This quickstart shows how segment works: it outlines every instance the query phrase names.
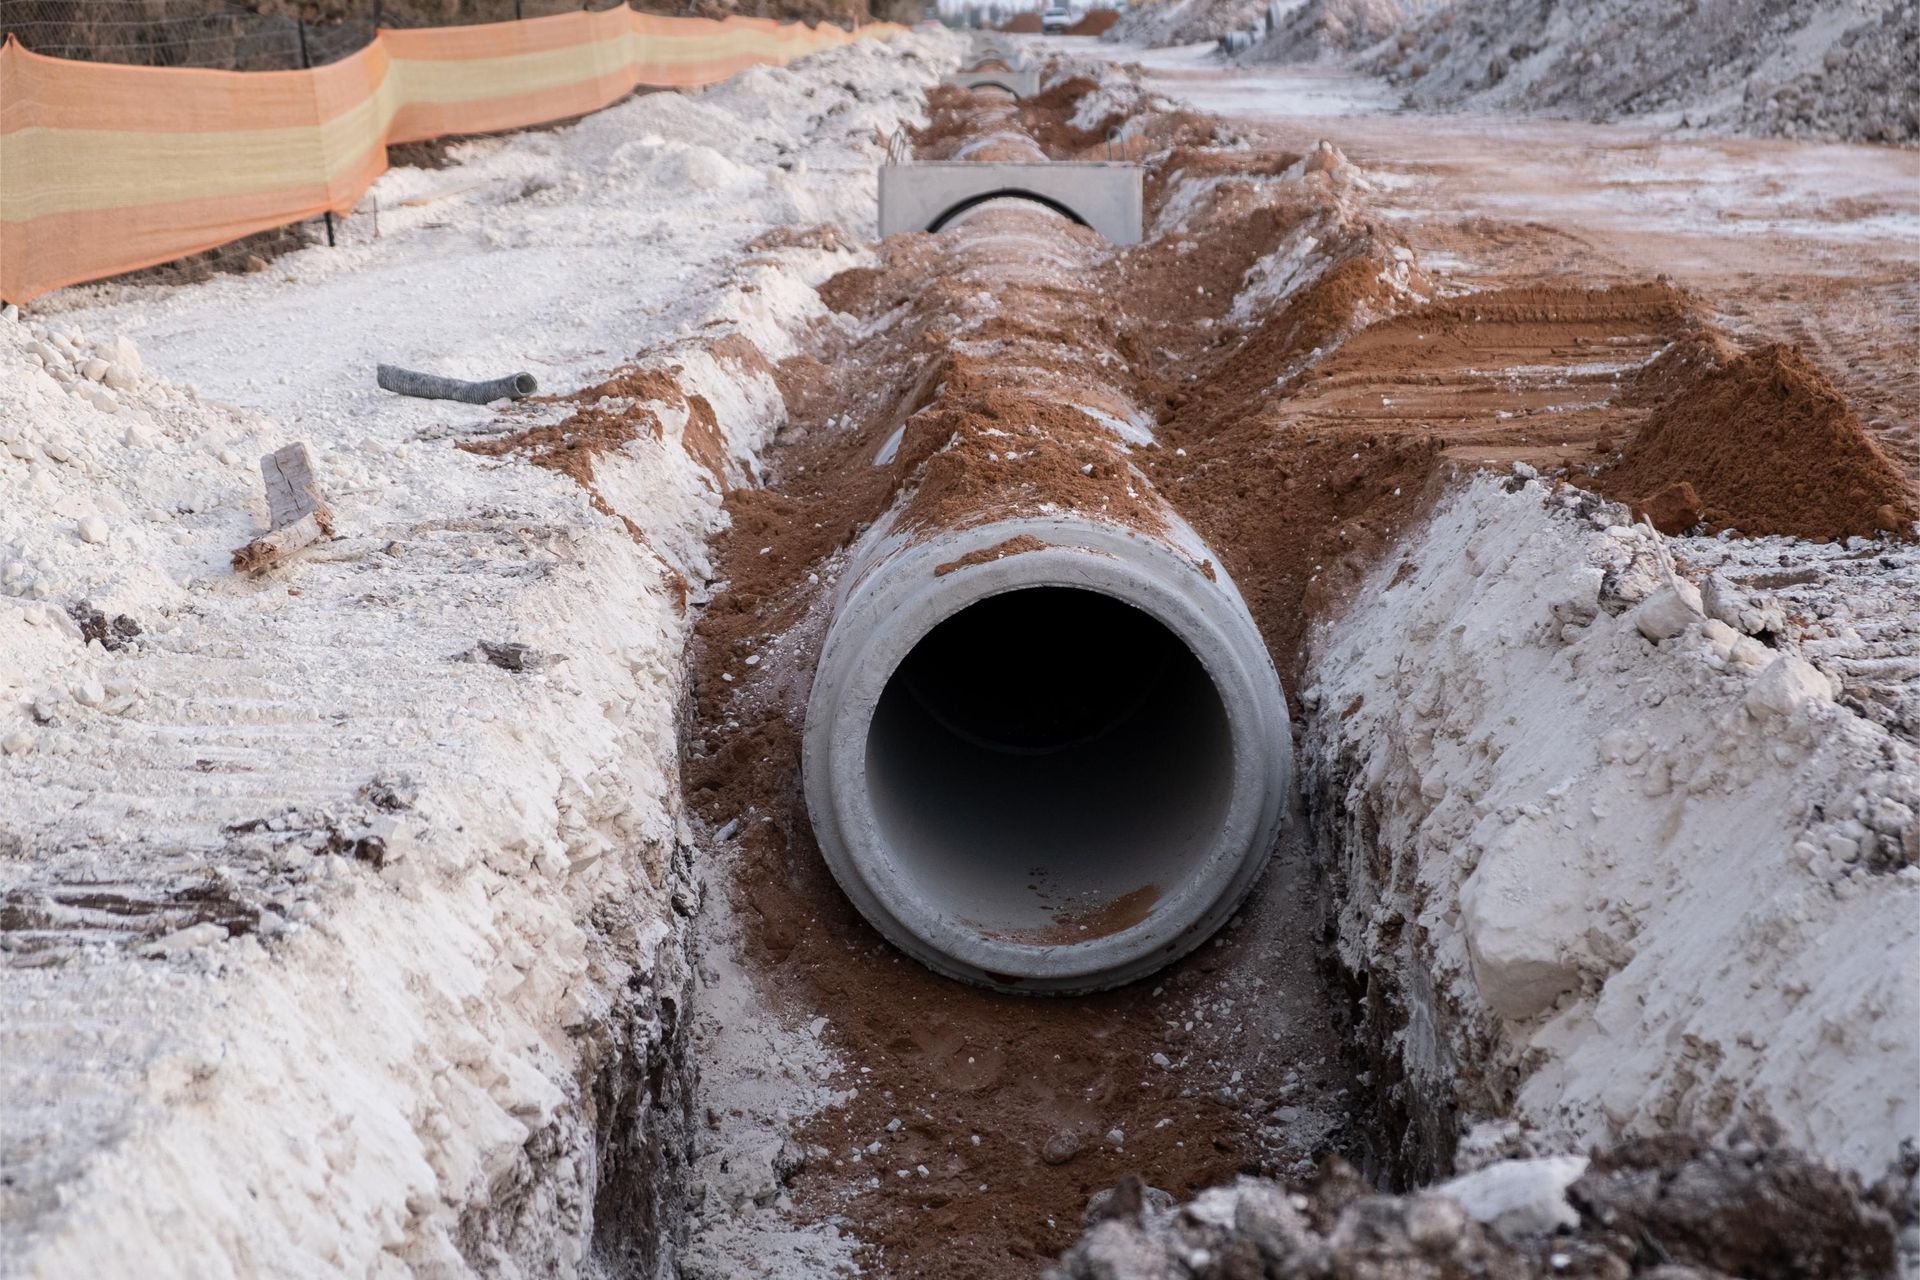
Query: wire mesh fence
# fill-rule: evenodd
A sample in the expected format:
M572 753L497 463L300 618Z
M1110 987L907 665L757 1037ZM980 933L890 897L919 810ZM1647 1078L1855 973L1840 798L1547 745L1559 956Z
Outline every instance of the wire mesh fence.
M0 39L12 33L29 51L69 59L162 67L184 67L249 71L294 69L337 61L370 43L377 27L419 27L488 23L617 6L627 0L317 0L313 3L289 4L269 0L0 0Z

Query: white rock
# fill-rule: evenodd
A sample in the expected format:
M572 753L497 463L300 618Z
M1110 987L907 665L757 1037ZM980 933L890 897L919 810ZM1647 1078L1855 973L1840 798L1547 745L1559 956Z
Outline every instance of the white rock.
M1702 616L1700 592L1684 579L1673 578L1634 607L1631 615L1634 625L1645 638L1656 642L1679 635Z
M1803 659L1794 654L1781 654L1757 676L1749 687L1745 699L1746 708L1757 720L1788 715L1808 700L1832 700L1834 689L1828 677Z
M118 336L96 348L96 355L109 362L119 366L129 374L137 376L143 371L143 362L136 346L131 339L124 336Z
M104 387L89 383L79 384L81 395L100 412L110 414L117 412L119 404L113 393Z
M137 386L137 377L124 366L116 363L109 363L101 380L106 386L119 390L128 390Z
M110 366L107 361L95 357L84 361L79 366L79 373L89 381L97 383L103 380Z
M1702 634L1715 653L1724 658L1729 655L1735 643L1742 638L1734 628L1722 621L1709 616L1701 625Z
M1475 985L1487 1007L1503 1019L1522 1020L1548 1010L1563 994L1579 987L1579 964L1589 923L1584 898L1588 882L1551 839L1546 822L1526 818L1505 828L1488 848L1460 890L1461 922Z
M1772 651L1758 641L1746 636L1741 636L1730 648L1727 656L1729 661L1754 669L1764 668L1771 661Z
M106 691L98 681L88 678L73 682L69 687L69 691L74 700L84 706L97 707L105 701Z
M171 955L225 940L229 936L226 928L212 922L201 922L163 937L147 945L143 950L148 955Z
M19 755L31 750L34 744L32 737L24 732L16 732L0 740L0 750L9 755Z
M90 544L100 544L106 542L109 531L106 521L98 515L91 515L81 518L77 525L77 531L80 538Z
M1723 585L1703 594L1708 613L1721 618L1749 636L1784 632L1787 627L1784 605L1776 598L1766 595L1747 596L1723 581ZM1714 586L1710 576L1709 587Z
M1579 1215L1566 1199L1566 1189L1588 1169L1587 1157L1569 1155L1501 1161L1432 1189L1458 1202L1471 1217L1512 1239L1550 1234L1557 1229L1578 1227Z

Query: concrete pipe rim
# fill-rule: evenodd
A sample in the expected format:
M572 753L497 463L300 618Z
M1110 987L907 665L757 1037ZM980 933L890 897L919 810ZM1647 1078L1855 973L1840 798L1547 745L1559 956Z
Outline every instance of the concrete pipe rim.
M1118 546L1087 546L1072 537L957 571L949 581L933 569L956 550L952 540L898 554L848 591L821 653L825 673L830 648L849 679L817 683L808 708L803 757L807 802L822 853L837 881L863 915L892 942L937 972L978 984L1021 993L1069 994L1110 988L1144 977L1203 943L1236 909L1264 868L1284 820L1290 777L1290 738L1279 684L1257 631L1236 593L1202 577L1195 561L1152 538L1121 534ZM1082 942L1002 936L929 898L909 857L896 857L863 769L880 704L908 656L944 623L993 598L1041 588L1092 593L1138 610L1177 641L1207 680L1225 725L1230 759L1225 803L1203 854L1162 887L1138 919ZM963 542L978 550L996 545L1015 525L1003 524L973 529ZM832 779L858 775L862 785L833 786Z

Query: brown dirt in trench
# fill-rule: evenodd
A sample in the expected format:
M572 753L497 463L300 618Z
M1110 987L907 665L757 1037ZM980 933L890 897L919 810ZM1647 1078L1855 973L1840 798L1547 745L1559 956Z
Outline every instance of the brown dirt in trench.
M827 302L867 323L871 337L790 361L780 370L794 429L769 457L774 484L728 495L734 527L717 548L721 589L699 623L688 796L711 831L737 821L734 896L753 929L748 951L779 1001L801 1018L825 1014L859 1096L803 1126L814 1156L789 1187L801 1215L844 1217L882 1275L940 1277L1029 1275L1076 1234L1086 1197L1133 1170L1181 1197L1239 1170L1294 1171L1329 1149L1367 1155L1342 1118L1353 1080L1339 1059L1339 1001L1313 977L1319 916L1303 853L1282 854L1239 927L1148 983L1094 997L1036 1002L972 989L931 975L884 944L837 891L815 848L800 793L798 728L832 584L848 546L905 490L929 523L1049 501L1114 504L1126 477L1082 472L1122 454L1065 393L1083 387L1157 411L1156 445L1134 449L1130 460L1210 543L1251 603L1291 691L1304 661L1310 622L1331 615L1457 466L1526 461L1582 479L1657 413L1651 368L1684 393L1710 375L1714 360L1661 361L1661 351L1711 352L1715 342L1687 295L1656 283L1593 291L1569 284L1438 300L1417 271L1394 276L1397 245L1343 186L1337 161L1283 190L1277 154L1193 146L1149 165L1153 206L1168 198L1172 166L1246 175L1206 201L1187 231L1111 254L1068 227L1054 232L1080 265L1064 283L1041 270L996 287L983 308L978 280L957 283L951 237L901 237L882 247L880 263L823 285ZM1237 284L1256 260L1311 223L1328 268L1316 280L1237 325L1229 319ZM967 114L955 100L923 143L943 147L963 137ZM984 222L982 236L1033 234L1017 219ZM897 430L899 454L886 466L871 461ZM998 431L1038 458L1008 461Z

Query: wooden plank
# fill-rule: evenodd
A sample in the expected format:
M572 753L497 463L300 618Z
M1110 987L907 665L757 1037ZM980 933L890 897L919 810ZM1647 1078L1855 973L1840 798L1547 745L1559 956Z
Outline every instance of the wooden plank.
M322 497L306 444L297 442L262 457L260 464L269 505L270 532L232 552L232 564L237 571L258 574L299 549L332 534L332 514Z
M308 449L304 442L296 442L263 457L260 463L268 499L270 514L269 527L273 530L292 523L323 508Z

